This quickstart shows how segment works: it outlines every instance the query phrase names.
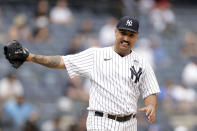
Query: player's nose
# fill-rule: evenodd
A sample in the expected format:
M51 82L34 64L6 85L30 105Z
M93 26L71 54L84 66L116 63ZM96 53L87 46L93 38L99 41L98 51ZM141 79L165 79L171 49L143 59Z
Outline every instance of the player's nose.
M129 41L129 36L125 35L123 38L124 41Z

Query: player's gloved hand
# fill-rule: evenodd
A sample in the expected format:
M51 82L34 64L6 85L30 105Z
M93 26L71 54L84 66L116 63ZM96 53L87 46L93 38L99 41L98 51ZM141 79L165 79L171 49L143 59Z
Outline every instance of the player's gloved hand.
M19 68L26 60L29 55L29 51L28 53L27 49L23 48L21 44L17 41L15 40L11 42L6 46L4 46L4 53L6 58L11 64L14 68Z

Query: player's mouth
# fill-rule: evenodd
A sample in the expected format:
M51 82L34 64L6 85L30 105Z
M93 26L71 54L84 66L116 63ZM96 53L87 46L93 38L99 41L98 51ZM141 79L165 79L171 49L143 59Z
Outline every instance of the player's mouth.
M125 47L129 47L130 43L127 41L123 40L120 42L121 46Z

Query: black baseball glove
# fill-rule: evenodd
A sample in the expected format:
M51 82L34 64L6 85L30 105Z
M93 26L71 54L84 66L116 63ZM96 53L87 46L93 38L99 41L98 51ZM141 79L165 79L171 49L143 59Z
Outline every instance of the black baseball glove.
M17 41L13 41L6 46L4 46L4 53L7 60L11 63L14 68L18 68L25 62L27 57L29 56L29 51L28 53L27 49L23 48L19 42Z

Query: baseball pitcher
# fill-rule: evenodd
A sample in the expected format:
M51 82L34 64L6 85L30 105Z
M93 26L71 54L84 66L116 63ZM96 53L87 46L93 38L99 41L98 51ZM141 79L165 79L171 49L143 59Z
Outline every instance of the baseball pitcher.
M116 38L113 46L102 48L90 48L77 54L62 56L47 56L32 54L27 49L23 48L19 42L15 41L4 47L4 53L7 60L11 63L14 68L19 68L25 61L37 63L51 68L67 69L68 73L71 78L78 76L85 76L89 78L91 83L89 104L88 111L89 111L86 125L88 131L98 130L99 131L137 131L137 125L136 112L145 112L147 116L147 120L152 123L156 120L157 95L160 91L154 72L148 62L142 58L135 52L131 49L138 38L138 34L139 22L135 19L129 16L126 16L120 19L115 30L115 36ZM140 109L137 108L137 104L140 93L141 93L144 100L145 106Z

